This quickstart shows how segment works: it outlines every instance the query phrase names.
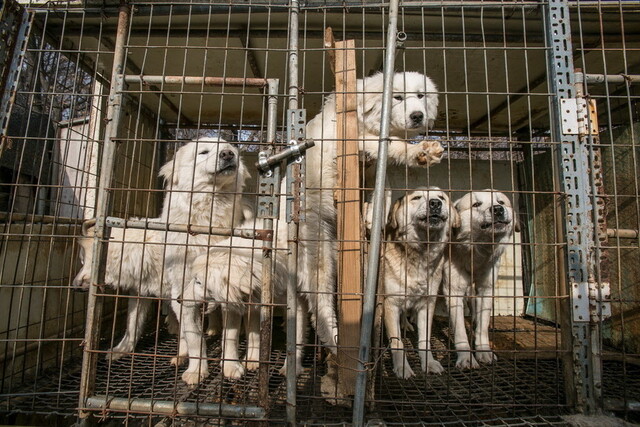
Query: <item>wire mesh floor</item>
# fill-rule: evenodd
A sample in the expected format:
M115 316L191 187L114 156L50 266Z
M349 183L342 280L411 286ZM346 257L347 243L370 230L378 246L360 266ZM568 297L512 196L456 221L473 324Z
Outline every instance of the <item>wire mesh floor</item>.
M374 404L369 407L367 418L370 424L382 423L387 424L524 425L565 425L562 415L568 412L564 395L562 364L558 359L502 358L494 365L465 372L454 367L456 361L440 350L446 344L436 341L435 350L446 371L441 375L418 374L407 381L395 378L389 351L383 351L375 375ZM103 358L98 361L96 395L184 402L201 402L256 406L259 391L257 373L250 373L238 380L223 379L215 362L210 362L211 376L196 388L186 387L179 378L184 368L170 365L168 355L176 354L177 342L175 337L163 331L159 334L151 333L142 339L135 355L125 357L110 364ZM68 364L61 377L60 370L52 371L46 382L42 380L21 395L14 394L3 403L3 412L41 414L51 416L72 416L77 406L80 377L80 362ZM305 364L306 370L298 379L297 417L301 424L339 424L351 420L352 408L333 405L321 396L321 378L327 372L320 353L308 349ZM640 399L640 366L607 361L604 365L604 398L621 398L620 390L626 390L626 399ZM269 394L272 398L268 413L270 424L283 422L286 418L286 379L276 373L284 361L284 350L275 349L270 360ZM101 415L118 419L127 416L132 424L148 422L149 414L110 411ZM191 417L170 420L176 424L230 422L214 418ZM220 341L210 338L208 355L212 358L220 357ZM417 353L409 351L409 361L414 366L419 366ZM231 422L241 424L250 420L237 419ZM153 415L155 421L164 417Z

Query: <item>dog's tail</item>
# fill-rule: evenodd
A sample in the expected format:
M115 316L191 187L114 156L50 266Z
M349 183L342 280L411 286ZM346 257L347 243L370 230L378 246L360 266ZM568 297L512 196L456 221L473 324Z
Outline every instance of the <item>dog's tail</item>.
M335 252L331 246L335 244L331 242L324 242L321 246L320 252L317 261L317 271L310 274L317 274L317 294L309 296L311 301L310 307L313 323L320 341L330 349L332 353L336 354L337 350L338 328L335 307L335 262L331 255Z

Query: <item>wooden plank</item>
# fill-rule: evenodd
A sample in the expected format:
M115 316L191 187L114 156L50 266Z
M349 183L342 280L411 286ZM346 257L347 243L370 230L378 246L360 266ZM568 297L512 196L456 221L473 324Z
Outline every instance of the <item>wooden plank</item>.
M342 395L352 395L354 392L360 336L360 326L362 311L362 259L360 185L360 169L359 165L357 115L355 41L348 40L341 42L335 42L335 60L334 65L336 85L337 167L338 178L336 190L338 242L339 240L338 258L339 320L338 381L338 392Z

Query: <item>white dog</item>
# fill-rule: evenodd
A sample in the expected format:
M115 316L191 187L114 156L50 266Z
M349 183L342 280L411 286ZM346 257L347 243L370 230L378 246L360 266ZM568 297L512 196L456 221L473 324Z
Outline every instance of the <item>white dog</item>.
M204 235L195 236L184 233L136 229L126 229L112 228L108 250L105 280L106 285L129 293L127 325L124 337L106 356L114 360L133 351L142 331L143 325L152 302L148 297L171 298L173 286L178 289L173 294L180 294L182 287L182 274L188 274L190 264L195 256L206 251L208 245L224 237ZM175 157L161 168L160 175L165 178L167 189L171 191L165 197L161 216L150 221L229 228L238 224L250 213L241 201L241 193L248 173L238 154L238 150L227 142L211 138L202 138L184 145L176 152ZM89 286L93 239L80 238L82 266L72 285L85 288ZM186 352L183 344L181 351Z
M436 187L427 189L419 188L396 201L392 208L387 225L387 241L384 245L384 255L380 278L381 290L384 294L384 315L385 327L392 353L395 376L405 379L415 375L406 358L401 337L401 321L403 312L412 310L417 314L418 338L418 346L423 372L443 373L443 366L433 357L430 347L431 329L437 294L441 284L445 257L445 251L452 227L460 227L460 220L456 210L452 207L446 194Z
M453 329L455 346L458 354L456 366L462 369L479 367L479 363L489 364L497 359L491 350L488 333L490 319L492 310L494 282L497 280L501 256L512 239L514 230L519 231L510 201L503 193L492 190L472 191L454 203L461 219L461 227L453 232L450 255L445 266L445 279L443 283L443 291L449 307L450 321ZM465 328L463 298L466 294L473 297L473 320L475 331L475 357L471 354L469 342Z
M336 250L335 235L336 213L333 196L336 182L336 121L335 94L326 98L322 111L307 124L307 137L316 140L316 146L307 151L305 221L299 224L297 341L296 370L301 371L302 350L309 311L319 340L335 354L337 343L337 320L334 306L335 292L335 262ZM193 287L185 290L184 300L205 298L223 303L230 300L238 307L243 307L238 303L256 297L261 287L261 242L253 242L241 239L229 239L218 246L238 247L226 251L215 248L195 262L193 268ZM392 109L390 151L391 162L425 167L438 162L443 150L438 142L427 141L414 145L405 143L405 138L411 138L426 131L436 118L437 100L436 88L429 78L419 73L397 73L394 77L394 105ZM372 160L377 157L378 137L381 117L382 73L358 81L358 120L360 147ZM224 314L227 318L225 335L230 334L224 346L223 375L236 378L244 374L244 367L237 357L237 334L239 313ZM193 319L196 308L190 306L182 323L189 326L186 335L189 351L197 360L202 356L203 342L199 325ZM276 250L275 292L282 298L288 277L285 254L280 250ZM284 198L280 204L280 220L275 222L276 234L275 248L287 249ZM189 383L195 383L208 374L205 363L190 360L189 367L182 377ZM250 341L246 358L252 360L257 344ZM247 324L249 340L258 336L256 331L251 332L252 324ZM228 268L228 262L245 269ZM255 368L256 363L248 363L247 368ZM240 227L253 227L252 221ZM231 274L223 274L223 270L228 270Z

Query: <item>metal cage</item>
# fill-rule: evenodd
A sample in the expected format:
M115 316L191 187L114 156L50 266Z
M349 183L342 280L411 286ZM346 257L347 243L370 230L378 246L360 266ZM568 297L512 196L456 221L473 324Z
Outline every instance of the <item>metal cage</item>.
M4 423L66 423L106 420L136 424L461 424L568 424L574 414L613 415L636 423L640 418L640 290L638 102L640 1L328 1L104 1L42 2L2 2L0 141L0 298L1 418ZM505 241L486 296L480 295L477 276L464 308L467 315L489 298L489 340L497 359L473 369L457 368L455 327L447 310L456 295L437 282L437 292L417 296L408 292L409 268L404 263L403 292L387 290L388 254L398 238L389 225L391 205L419 187L439 187L452 202L485 188L510 200L519 229ZM434 81L440 105L432 127L399 139L388 131L394 125L394 102L406 102L394 86L394 72L417 71ZM178 154L195 141L228 141L227 152L240 157L251 176L243 185L220 189L217 178L196 189L197 168L184 169ZM426 300L436 298L430 347L443 373L423 373L424 340L407 303L401 304L400 336L390 336L383 320L389 298ZM209 334L199 357L210 374L188 386L182 377L187 311L195 316L194 327ZM401 140L407 153L424 144L444 147L440 161L418 168L387 150ZM375 151L362 148L363 107L357 97L376 92ZM309 123L333 101L338 136L309 136ZM338 331L337 350L323 343L321 301L333 301ZM457 233L452 227L441 251L450 274ZM311 183L309 176L335 167L337 184ZM393 354L403 354L416 375L400 379ZM248 281L250 289L240 302L231 299L237 276ZM120 352L117 345L134 324L133 347ZM383 86L373 89L355 83L378 73ZM241 364L244 373L233 379L223 366L227 361ZM196 275L194 259L203 260L204 274L220 270L211 280ZM86 271L87 292L78 292L78 271ZM335 157L314 164L310 149ZM206 280L226 283L214 298ZM328 290L303 289L302 282L328 285ZM225 197L234 203L231 211L217 211ZM202 281L205 297L189 298ZM212 142L219 163L224 142ZM231 340L240 352L226 361ZM304 350L301 373L292 361ZM159 291L145 289L154 273ZM470 242L471 249L496 242ZM125 284L125 268L136 271ZM176 220L171 209L187 213ZM474 257L460 261L473 267ZM465 317L467 332L475 326Z

